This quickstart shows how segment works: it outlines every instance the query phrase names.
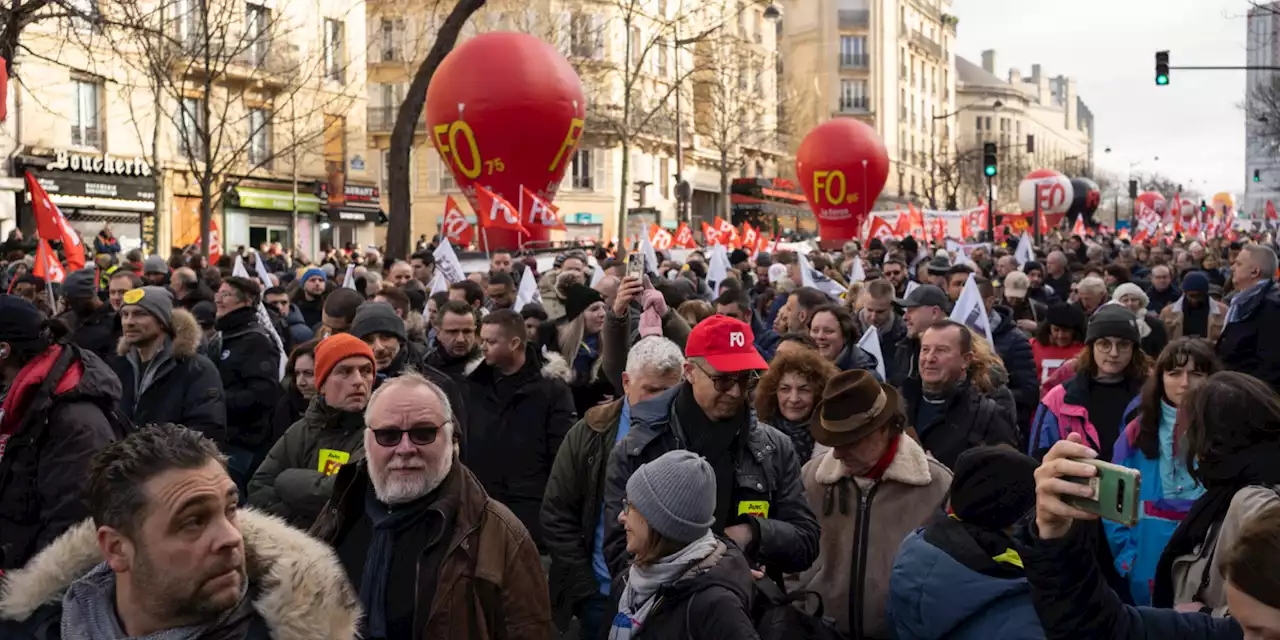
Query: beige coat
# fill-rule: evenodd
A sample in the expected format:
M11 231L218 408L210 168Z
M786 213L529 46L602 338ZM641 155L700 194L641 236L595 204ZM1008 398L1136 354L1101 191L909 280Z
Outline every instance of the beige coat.
M817 516L822 531L818 559L790 587L816 591L822 596L826 615L834 618L839 629L851 638L889 638L885 612L894 558L901 543L909 533L926 522L941 506L950 486L952 474L946 467L931 457L911 437L900 435L896 456L879 481L849 477L847 468L828 451L804 464L802 480L810 506ZM851 585L859 561L856 557L860 523L868 527L861 585ZM851 631L851 606L860 604L861 632ZM858 522L864 499L868 516L864 523Z
M1166 325L1169 341L1183 337L1183 321L1184 317L1182 306L1184 298L1180 297L1178 300L1162 309L1159 315L1160 320ZM1210 300L1210 313L1208 327L1208 337L1209 342L1216 344L1225 324L1227 309L1226 305L1218 301Z
M1217 551L1229 548L1236 542L1243 522L1250 516L1268 508L1280 506L1280 487L1249 486L1238 491L1233 497L1228 511L1221 524L1212 528L1197 553L1180 556L1174 560L1171 572L1174 585L1174 604L1197 602L1214 609L1216 614L1225 613L1226 604L1225 587L1222 571L1223 554ZM1201 584L1207 577L1207 582L1202 589Z

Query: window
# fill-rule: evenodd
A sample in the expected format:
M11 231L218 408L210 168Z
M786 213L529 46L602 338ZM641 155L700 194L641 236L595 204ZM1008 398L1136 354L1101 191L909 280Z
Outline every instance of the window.
M592 150L588 149L579 149L575 154L572 160L570 171L572 178L572 189L593 190L592 169Z
M574 13L570 19L570 54L577 57L595 59L603 59L603 24L600 16L590 14Z
M655 45L656 53L656 70L659 76L666 78L669 74L669 48L668 44L664 38L659 38Z
M83 31L91 31L95 29L100 16L98 4L97 0L70 0L67 4L68 10L72 13L71 24L76 30Z
M983 130L983 116L978 116L974 119L976 120L975 129L980 132Z
M867 66L868 62L866 54L866 38L861 36L842 36L840 43L840 64L844 67L862 68Z
M671 198L670 185L672 174L670 170L670 159L664 157L659 160L659 171L658 182L660 191L659 196L663 199L667 199Z
M75 101L75 119L72 124L72 145L79 146L101 148L101 138L99 98L101 91L101 85L94 81L82 80L74 80Z
M269 112L263 108L250 108L248 121L249 133L248 160L251 166L269 168L271 159L271 125Z
M326 18L324 28L324 53L325 77L329 80L340 83L344 81L345 54L344 47L344 23L338 20Z
M268 51L269 13L267 8L259 4L247 3L246 8L246 38L249 43L247 53L249 57L249 64L255 67L261 67L266 61Z
M442 193L458 192L459 190L456 180L450 167L439 158L438 154L433 154L433 161L437 163L440 168L438 172L439 174L439 192Z
M630 28L629 43L629 54L630 62L633 68L640 66L643 53L643 46L641 32L638 26L633 26Z
M389 149L383 149L379 151L380 161L380 188L382 193L388 193L390 177L390 153Z
M196 0L175 0L173 5L174 11L175 37L188 53L198 47L204 39L203 21L200 14L200 10Z
M992 131L992 118L988 116L984 118L984 124L983 128L987 131Z
M842 79L840 86L840 111L861 111L868 109L867 92L867 82L863 80Z
M405 23L403 18L382 18L380 22L379 37L380 60L384 62L394 62L403 60L403 51L405 31Z
M180 152L189 157L197 159L204 154L202 140L203 134L204 110L202 98L182 98L177 116L178 130L178 141Z

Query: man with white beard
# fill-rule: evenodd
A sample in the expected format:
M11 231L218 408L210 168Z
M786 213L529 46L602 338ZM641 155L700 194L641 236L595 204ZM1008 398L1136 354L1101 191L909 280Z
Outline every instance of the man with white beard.
M550 639L553 634L546 578L535 546L525 527L505 506L489 497L473 474L458 459L454 412L443 390L417 373L408 371L385 382L371 397L365 412L365 461L341 467L332 497L311 532L334 547L367 612L359 637L392 639L433 637Z

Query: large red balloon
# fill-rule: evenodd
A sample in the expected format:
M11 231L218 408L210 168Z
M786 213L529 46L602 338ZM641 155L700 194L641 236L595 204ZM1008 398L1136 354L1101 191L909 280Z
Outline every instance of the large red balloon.
M1166 212L1167 204L1166 198L1157 192L1152 191L1148 191L1139 195L1134 203L1135 211L1135 215L1140 215L1145 210L1149 210L1154 211L1159 217L1163 218Z
M889 158L883 142L873 127L854 119L837 118L815 127L803 140L797 152L796 167L798 177L819 225L821 240L826 241L841 241L859 236L863 222L886 183L889 172Z
M511 32L494 32L475 37L453 50L442 62L428 87L426 99L426 120L431 140L479 217L490 213L479 209L476 186L481 185L519 207L521 186L552 201L583 134L586 104L579 76L555 47L531 35ZM516 232L494 229L486 232L491 248L513 249L519 245ZM525 202L524 226L532 233L523 240L547 240L549 228L529 225L530 204Z

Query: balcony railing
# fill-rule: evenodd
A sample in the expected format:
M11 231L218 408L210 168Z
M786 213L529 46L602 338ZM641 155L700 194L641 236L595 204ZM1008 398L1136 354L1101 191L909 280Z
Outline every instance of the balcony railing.
M841 69L863 69L869 67L869 54L865 53L841 53L838 57Z
M910 41L932 55L935 58L942 58L944 53L941 45L926 36L918 30L913 30L910 34Z
M838 26L843 29L850 28L860 28L869 26L869 18L870 10L839 10L838 15Z
M869 101L867 97L863 96L859 97L841 97L839 104L839 108L842 113L854 113L867 112L869 108Z
M374 133L390 133L394 128L399 106L369 106L367 110L367 121L366 125L369 132ZM421 133L426 131L425 118L419 118L415 125L415 132Z
M76 126L72 125L72 144L75 146L101 148L102 136L102 132L100 128L95 126L88 127Z

